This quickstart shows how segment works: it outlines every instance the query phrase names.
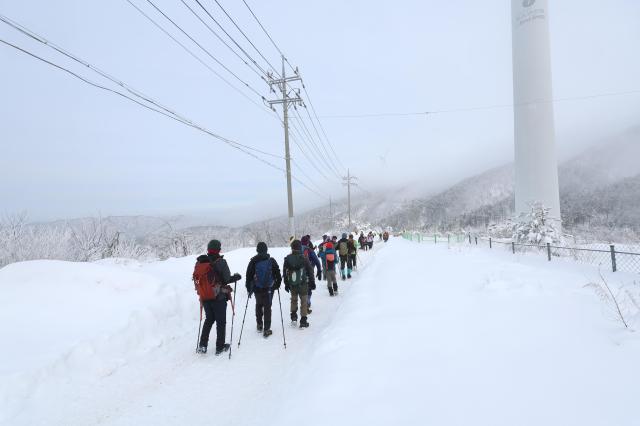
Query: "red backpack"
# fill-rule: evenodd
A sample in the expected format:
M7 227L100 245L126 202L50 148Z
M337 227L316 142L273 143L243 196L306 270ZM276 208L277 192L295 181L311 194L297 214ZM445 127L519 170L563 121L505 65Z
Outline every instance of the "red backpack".
M201 301L215 300L222 290L222 288L218 276L213 269L213 264L209 262L197 262L194 269L193 276L193 280L195 285L195 289Z

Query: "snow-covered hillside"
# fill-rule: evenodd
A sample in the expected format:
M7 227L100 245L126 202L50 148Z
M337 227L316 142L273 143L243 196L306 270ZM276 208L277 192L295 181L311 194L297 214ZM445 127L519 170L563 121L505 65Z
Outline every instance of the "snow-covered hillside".
M377 244L372 252L361 253L361 265L352 281L340 282L340 297L330 298L321 282L314 296L309 330L293 329L286 319L289 296L282 291L287 350L283 346L277 298L274 305L274 335L267 340L256 333L251 299L241 347L236 346L246 299L245 289L238 289L232 358L194 354L199 312L190 277L194 257L147 263L116 259L88 264L46 261L21 262L0 269L0 341L4 342L0 370L0 425L195 425L216 424L239 425L269 424L348 425L428 424L449 425L636 425L639 414L634 394L640 379L640 338L614 321L592 289L583 286L599 279L595 268L464 247L421 245L394 238L387 244ZM241 249L226 254L231 270L243 273L253 249ZM637 277L620 273L605 275L612 285L633 282ZM286 249L271 249L280 264ZM629 318L636 327L640 322L637 313Z

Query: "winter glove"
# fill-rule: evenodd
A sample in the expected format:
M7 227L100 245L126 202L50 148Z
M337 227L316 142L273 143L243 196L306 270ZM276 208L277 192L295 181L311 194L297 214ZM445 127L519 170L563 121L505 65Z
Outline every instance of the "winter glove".
M252 291L248 290L248 298L250 299L253 293Z
M316 276L318 280L322 280L322 270L318 269L317 275Z
M290 288L289 286L285 284L285 290L288 294L290 292Z
M231 278L231 280L230 281L235 283L236 282L242 279L241 275L239 273L235 273Z
M315 282L312 282L310 285L310 289L313 290L317 289L316 288L316 286Z
M279 280L277 281L275 281L273 286L273 290L277 290L279 289L281 285L281 281Z

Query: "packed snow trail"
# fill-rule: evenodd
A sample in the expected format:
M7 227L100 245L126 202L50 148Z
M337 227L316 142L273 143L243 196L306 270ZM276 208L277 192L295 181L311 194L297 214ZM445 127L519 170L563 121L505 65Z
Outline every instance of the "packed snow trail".
M325 282L317 282L309 330L293 329L287 320L289 296L281 290L287 345L284 351L277 295L273 307L273 335L266 340L255 331L254 300L250 300L241 348L236 347L247 294L239 284L232 357L194 354L198 317L197 304L188 279L194 259L186 258L148 264L108 265L156 277L159 300L139 313L127 328L105 340L115 345L84 342L86 361L77 349L50 370L34 375L27 390L14 397L2 388L2 405L12 409L11 417L0 417L6 424L87 425L206 425L210 424L345 425L431 424L444 425L636 425L640 413L634 397L640 378L640 339L604 315L602 303L585 284L598 280L596 268L473 249L417 244L394 238L388 244L376 243L373 252L360 253L362 264L351 281L339 281L340 296L329 298ZM243 273L254 249L243 249L226 254L232 272ZM18 267L0 270L0 292L15 278ZM280 265L287 249L269 249ZM637 276L608 274L608 280L634 280ZM1 331L12 343L6 320ZM127 299L138 293L122 292ZM8 315L9 325L18 323ZM28 362L19 367L27 372Z

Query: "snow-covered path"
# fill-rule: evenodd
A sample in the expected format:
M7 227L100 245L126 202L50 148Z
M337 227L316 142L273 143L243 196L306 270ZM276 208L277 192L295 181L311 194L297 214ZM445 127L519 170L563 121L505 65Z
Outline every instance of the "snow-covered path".
M640 340L635 333L624 331L603 312L603 304L585 284L597 280L597 269L475 249L422 245L394 239L386 245L378 244L373 253L362 253L362 265L354 279L341 285L341 296L330 299L322 282L315 291L309 330L292 329L287 322L288 294L281 292L288 349L283 349L278 305L274 304L274 335L266 340L256 333L251 299L241 347L234 346L232 360L210 355L199 357L193 353L197 320L192 308L193 294L169 291L179 308L172 314L173 322L164 322L145 334L147 340L160 342L132 354L122 353L123 363L90 384L76 385L72 379L61 387L61 394L42 395L50 386L34 386L33 400L5 424L197 425L202 424L251 425L256 424L305 425L403 424L476 425L636 425L639 414L634 395L640 381ZM148 264L138 268L162 281L179 283L178 288L184 288L193 258ZM231 269L243 273L252 250L246 249L227 254ZM237 341L246 292L239 291L234 336ZM269 250L281 262L285 249ZM610 279L634 279L621 274ZM0 290L4 276L0 270Z

